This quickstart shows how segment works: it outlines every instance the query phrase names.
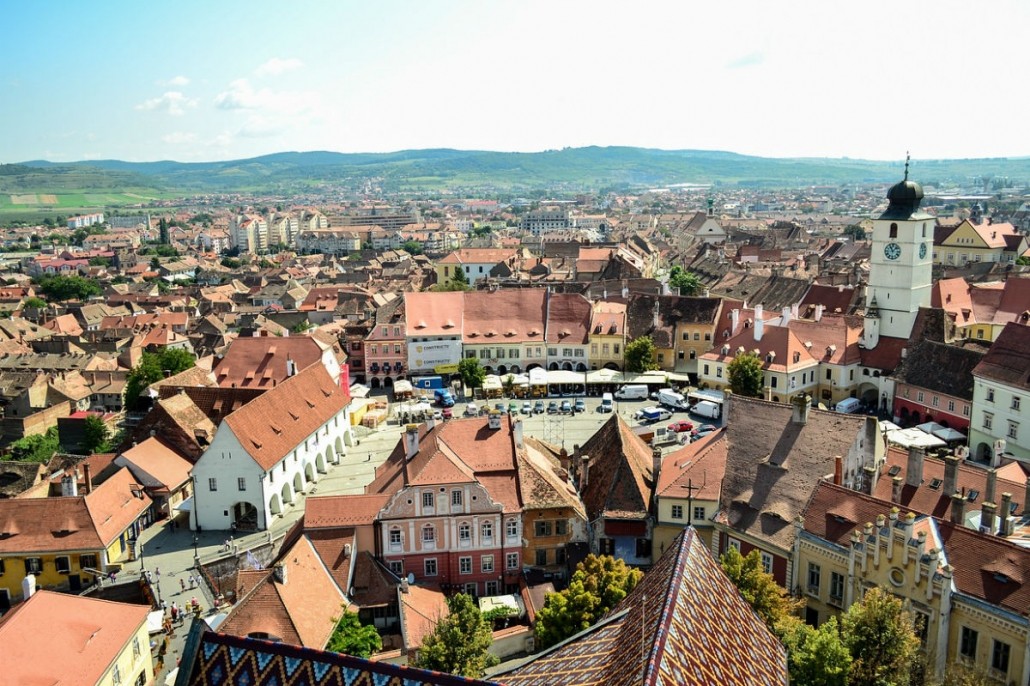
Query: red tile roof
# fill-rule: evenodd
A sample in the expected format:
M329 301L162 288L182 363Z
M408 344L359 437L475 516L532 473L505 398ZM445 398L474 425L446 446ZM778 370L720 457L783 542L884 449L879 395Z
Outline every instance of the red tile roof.
M236 338L221 359L216 362L213 372L219 386L242 388L270 388L284 382L288 377L287 359L292 360L298 372L321 361L322 350L315 340L308 336L254 336Z
M369 495L346 495L314 496L307 498L304 513L304 525L305 531L325 528L350 527L371 524L390 498L390 494L373 494Z
M986 379L1024 390L1030 390L1030 326L1013 323L1008 323L991 346L988 352L973 371L973 375L979 379Z

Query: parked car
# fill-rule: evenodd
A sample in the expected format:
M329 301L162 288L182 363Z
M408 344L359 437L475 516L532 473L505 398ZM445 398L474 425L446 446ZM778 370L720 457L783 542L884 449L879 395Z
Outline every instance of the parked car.
M530 401L523 402L521 410L522 414L528 415L532 414L533 410L532 405Z
M470 417L474 417L479 415L479 409L477 405L473 402L467 405L464 412L465 416Z
M691 431L691 437L695 440L703 437L718 430L718 427L710 424L703 424Z
M557 401L553 400L548 403L547 408L547 414L554 414L559 412L559 405Z
M502 413L506 410L506 406L504 402L497 402L494 406L495 411L502 412Z
M609 393L604 393L602 396L602 400L600 406L598 407L598 411L604 413L609 413L614 411L614 401L613 394Z
M519 410L519 406L517 402L511 401L508 406L508 412L511 414L518 414Z
M567 400L562 400L560 407L560 412L563 414L571 413L572 409L571 403Z
M694 427L693 423L686 421L681 420L671 423L668 427L669 430L678 433L688 432L692 431Z
M543 400L538 400L534 403L533 412L536 414L545 413L545 404Z
M443 419L443 414L441 410L435 410L432 415L434 420L439 421Z
M441 411L442 419L451 419L453 416L453 411L451 407L446 407Z
M574 404L574 408L576 412L586 412L585 400L582 398L576 398Z

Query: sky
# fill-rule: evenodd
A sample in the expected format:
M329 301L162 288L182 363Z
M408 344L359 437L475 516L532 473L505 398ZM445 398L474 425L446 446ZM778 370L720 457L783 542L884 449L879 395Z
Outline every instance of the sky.
M0 1L5 36L0 65L0 162L96 159L206 161L244 158L284 151L379 152L437 147L526 152L588 145L717 150L772 157L846 157L872 159L992 157L1030 155L1026 79L1030 69L1030 4L1027 0L839 1L771 0L706 2L626 0L471 1L310 0L276 3L254 0Z

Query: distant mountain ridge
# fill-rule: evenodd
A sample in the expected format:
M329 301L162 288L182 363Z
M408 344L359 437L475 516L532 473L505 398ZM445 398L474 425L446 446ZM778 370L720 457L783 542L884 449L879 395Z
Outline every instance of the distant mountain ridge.
M221 191L300 187L314 183L357 184L371 179L390 191L435 190L445 188L483 188L513 191L560 188L585 190L618 187L642 187L684 183L705 183L772 187L826 184L891 182L903 174L903 160L890 162L838 158L764 158L723 151L685 150L593 146L529 153L444 149L406 150L388 153L280 152L247 159L191 163L171 161L136 162L98 160L64 163L36 160L18 163L31 169L32 185L46 191L48 178L58 184L61 174L75 169L75 179L92 169L100 188L129 181L158 188ZM1030 179L1030 157L952 160L918 160L913 163L912 177L924 183L961 182L979 176L1005 176L1021 184ZM19 173L0 173L0 190L28 188L26 183L11 185Z

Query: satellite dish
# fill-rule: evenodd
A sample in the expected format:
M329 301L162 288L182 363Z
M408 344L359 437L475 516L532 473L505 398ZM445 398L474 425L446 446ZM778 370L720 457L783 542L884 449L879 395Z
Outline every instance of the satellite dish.
M407 576L407 580L409 584L414 584L415 582L415 575L411 572L409 572Z

